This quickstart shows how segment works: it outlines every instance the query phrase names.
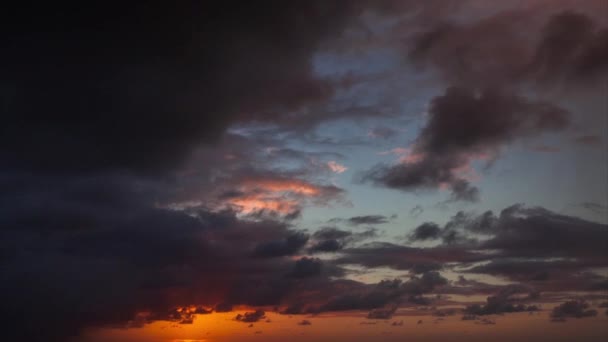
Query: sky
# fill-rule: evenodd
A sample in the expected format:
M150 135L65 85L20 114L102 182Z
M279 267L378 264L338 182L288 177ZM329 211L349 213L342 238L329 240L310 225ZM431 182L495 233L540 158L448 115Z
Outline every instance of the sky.
M79 4L13 4L3 12L0 94L0 313L3 339L52 342L319 341L605 341L608 335L608 3L604 0L487 0L268 1L90 2Z

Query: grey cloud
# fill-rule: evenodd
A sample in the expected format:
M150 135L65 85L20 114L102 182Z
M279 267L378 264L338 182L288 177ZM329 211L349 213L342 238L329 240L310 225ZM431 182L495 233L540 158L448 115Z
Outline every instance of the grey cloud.
M296 253L307 243L309 236L306 234L299 232L294 232L282 240L266 242L262 243L255 247L253 255L257 257L268 258L292 255Z
M589 309L589 304L583 300L572 300L563 303L557 306L553 309L551 313L551 317L552 321L563 321L567 318L579 318L592 317L597 315L597 310Z
M249 323L253 323L266 318L265 313L263 310L257 310L253 312L246 312L243 314L238 314L235 318L235 320L242 322Z
M412 241L418 241L431 240L438 239L441 235L441 228L437 224L430 222L426 222L415 228L414 232L410 234L409 239Z
M413 144L410 160L392 166L378 165L363 174L361 180L387 187L408 191L436 189L445 185L452 190L452 200L478 201L478 190L469 184L463 172L472 172L471 162L477 159L484 159L489 162L498 155L503 147L520 138L546 132L564 130L569 124L568 113L562 109L548 103L531 101L525 98L503 91L489 88L478 92L462 87L450 87L444 94L432 100L429 119Z

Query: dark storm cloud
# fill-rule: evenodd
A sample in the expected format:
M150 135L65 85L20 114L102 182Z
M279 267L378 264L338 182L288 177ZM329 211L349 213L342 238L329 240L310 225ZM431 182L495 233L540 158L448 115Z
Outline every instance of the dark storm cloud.
M314 76L310 59L321 43L340 33L348 21L360 13L361 4L319 2L296 5L270 1L263 4L180 3L172 7L160 2L135 5L90 4L69 8L59 5L13 6L2 13L11 15L1 34L3 43L1 94L3 123L0 129L1 194L2 306L0 316L7 327L5 337L59 342L89 326L126 323L139 311L168 312L174 307L194 303L217 305L217 311L229 310L232 304L277 304L293 282L287 276L291 265L280 258L249 258L253 254L264 256L293 253L302 243L293 239L285 224L258 216L256 222L238 219L234 212L214 212L195 207L183 212L165 209L181 199L186 185L175 177L192 170L176 169L202 144L219 143L227 127L235 123L260 122L293 125L284 115L332 95L331 84ZM239 153L202 155L198 169L204 169L201 179L213 179ZM245 293L243 284L254 284L256 291ZM341 189L324 187L322 193L338 193ZM38 319L31 318L31 308L35 306ZM199 187L205 195L213 185ZM326 117L316 117L310 125Z
M310 57L321 41L336 33L360 5L329 2L306 3L299 6L286 5L278 1L270 1L264 4L240 4L237 10L213 1L202 4L186 3L169 7L157 2L146 6L122 6L119 11L111 6L90 5L79 10L57 6L12 8L13 25L3 32L2 39L8 48L2 56L2 64L6 66L3 79L5 122L2 129L2 155L11 167L55 171L91 171L106 168L125 168L148 172L165 169L185 157L195 143L216 141L230 122L280 120L280 113L296 109L304 103L326 98L331 92L330 86L312 75Z
M184 212L152 207L146 194L156 194L156 184L149 185L139 184L145 190L140 192L128 186L133 184L131 179L121 180L119 176L113 183L108 179L74 179L70 182L49 183L42 189L35 182L21 198L9 201L10 193L2 195L2 276L2 318L5 323L18 328L20 336L45 336L50 340L63 340L66 335L77 334L82 327L103 324L121 325L132 319L139 312L152 312L146 321L169 320L186 324L193 318L187 315L169 315L176 306L196 305L215 306L218 312L231 310L232 305L278 305L296 284L311 278L319 278L317 261L295 264L278 256L290 254L306 244L307 235L293 231L285 222L268 220L250 221L238 219L234 212L213 213L200 209ZM44 320L27 319L32 305L36 305L36 311ZM328 275L336 275L333 265L326 270ZM53 203L51 208L40 203ZM28 207L34 215L26 215ZM6 334L11 337L13 332L7 329Z
M361 179L383 186L408 191L423 189L435 189L441 187L449 187L453 193L451 199L473 201L478 200L478 190L469 184L467 178L476 177L471 162L482 160L489 164L500 152L502 148L517 139L535 135L539 133L563 130L570 124L567 112L548 103L531 101L527 99L507 92L490 89L477 92L461 87L450 87L444 94L433 99L429 112L429 119L416 139L410 152L401 162L393 166L379 165L365 173Z

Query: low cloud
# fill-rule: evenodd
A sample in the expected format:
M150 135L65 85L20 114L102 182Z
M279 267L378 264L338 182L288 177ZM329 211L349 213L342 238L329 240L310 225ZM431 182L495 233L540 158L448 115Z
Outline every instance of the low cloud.
M266 318L265 313L263 310L257 310L253 312L246 312L243 314L238 314L235 318L235 320L246 323L254 323Z
M554 308L551 313L551 317L552 321L563 321L569 318L579 318L592 317L597 315L597 310L589 309L589 304L582 300L572 300L563 303Z

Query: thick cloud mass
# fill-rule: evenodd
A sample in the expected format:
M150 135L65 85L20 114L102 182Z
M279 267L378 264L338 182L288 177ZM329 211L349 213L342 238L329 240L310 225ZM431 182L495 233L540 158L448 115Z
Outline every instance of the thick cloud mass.
M408 55L410 60L422 66L430 65L438 69L447 81L454 84L481 87L504 85L512 86L524 83L532 83L550 87L570 83L577 86L596 83L606 76L608 63L606 58L608 50L607 29L598 25L588 14L581 12L582 8L576 10L554 11L545 11L551 15L543 15L522 9L501 12L470 23L443 23L418 35L409 48ZM533 34L523 35L524 29Z
M516 139L546 132L561 130L570 125L567 112L548 103L530 101L522 97L494 89L486 89L480 92L460 87L447 88L446 93L432 100L428 121L417 138L410 152L399 164L391 166L380 165L367 172L364 179L384 186L408 191L446 186L452 190L453 199L473 201L478 200L478 190L470 185L467 179L475 176L471 163L475 160L483 160L490 161L498 156L502 148Z
M331 34L337 34L355 6L332 2L310 2L296 6L268 0L263 4L241 4L235 7L220 2L186 3L167 7L161 2L138 6L133 4L117 8L109 4L90 5L82 8L55 6L16 8L10 11L13 25L1 34L7 48L1 59L4 77L2 82L4 122L1 133L1 157L13 168L69 172L78 171L97 171L103 168L126 168L144 172L151 172L172 166L186 156L195 143L216 141L229 123L241 120L280 120L279 116L307 102L325 98L331 91L326 83L313 77L309 60L317 45Z

